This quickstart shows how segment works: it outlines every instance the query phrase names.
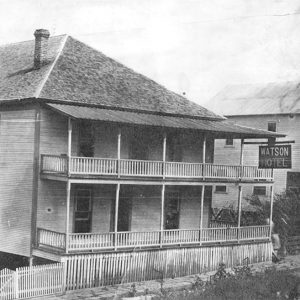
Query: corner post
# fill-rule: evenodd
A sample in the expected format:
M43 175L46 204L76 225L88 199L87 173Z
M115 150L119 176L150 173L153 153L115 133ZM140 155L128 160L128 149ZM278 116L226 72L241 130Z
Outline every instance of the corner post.
M240 238L241 222L242 204L242 187L240 184L241 179L242 181L243 175L243 166L244 152L243 154L244 146L244 140L245 139L241 138L240 157L240 170L239 174L238 193L238 226L237 239L239 243Z
M165 185L163 182L161 193L161 209L160 226L160 246L162 249L163 241L164 225L164 214L165 198Z
M270 190L270 194L271 198L270 201L270 219L269 226L270 224L269 232L269 236L271 242L272 230L272 222L273 212L273 208L274 192L273 185L271 185Z
M72 121L70 117L68 119L68 151L67 156L68 154L67 169L67 173L68 177L70 176L71 162L71 156L72 150L71 152L72 138Z
M239 179L241 180L243 176L243 166L244 152L243 154L244 148L244 139L241 139L240 157L240 174Z
M70 207L71 189L71 183L69 179L67 181L67 195L66 212L66 227L65 244L65 250L67 254L69 250L69 232L70 214Z
M114 246L115 252L117 249L117 241L118 223L118 217L119 201L120 187L120 183L118 183L116 187L116 195L115 208L114 225Z
M167 137L165 132L164 131L163 138L163 162L162 171L163 179L165 179L166 171L166 149Z
M201 198L200 215L200 230L199 241L200 245L202 244L203 232L203 214L204 202L205 190L205 186L203 183L201 191Z
M118 158L117 166L118 166L117 168L118 178L120 178L121 168L121 164L120 166L121 162L121 128L118 129L117 144L117 160Z

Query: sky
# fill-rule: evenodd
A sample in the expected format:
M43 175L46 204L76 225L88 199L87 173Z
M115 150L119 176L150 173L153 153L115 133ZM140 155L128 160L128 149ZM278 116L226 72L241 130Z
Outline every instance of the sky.
M178 93L199 104L209 106L209 100L227 85L240 84L291 81L300 81L300 0L150 0L0 0L0 44L4 44L33 39L33 32L38 28L48 29L51 35L69 34L122 63L160 83L169 89Z

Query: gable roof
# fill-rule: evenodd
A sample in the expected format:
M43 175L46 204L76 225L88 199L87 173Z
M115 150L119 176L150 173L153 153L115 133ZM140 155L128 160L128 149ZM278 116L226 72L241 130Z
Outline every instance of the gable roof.
M0 47L0 100L9 100L33 98L65 102L99 106L110 108L125 109L165 114L188 116L211 119L221 119L223 118L175 93L168 90L159 84L106 56L100 52L73 38L65 35L50 37L48 43L48 63L39 69L33 69L34 46L35 40L7 45Z
M227 86L212 99L208 104L210 108L217 112L221 111L224 116L245 115L291 114L300 113L300 82L285 82L283 83L273 83L257 85L237 85Z

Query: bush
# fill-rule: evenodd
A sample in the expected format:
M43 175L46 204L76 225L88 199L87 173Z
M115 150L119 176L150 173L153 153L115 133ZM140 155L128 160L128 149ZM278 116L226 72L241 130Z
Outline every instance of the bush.
M252 275L248 266L236 268L231 272L225 270L224 265L220 265L219 269L213 277L212 281L208 282L201 281L200 277L196 277L195 283L192 289L179 292L170 293L171 296L167 298L165 297L160 299L189 300L194 300L198 299L209 300L217 300L224 299L228 300L243 299L243 300L262 299L270 300L277 299L296 299L298 296L298 287L300 283L300 279L289 271L276 271L275 268L270 269L259 275Z

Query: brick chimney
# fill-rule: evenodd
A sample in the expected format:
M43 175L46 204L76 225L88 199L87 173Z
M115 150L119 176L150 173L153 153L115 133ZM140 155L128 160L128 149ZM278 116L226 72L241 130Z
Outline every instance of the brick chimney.
M50 34L48 30L44 29L38 29L34 32L35 40L34 60L34 67L35 69L39 69L42 65L46 63L47 59L48 41Z

